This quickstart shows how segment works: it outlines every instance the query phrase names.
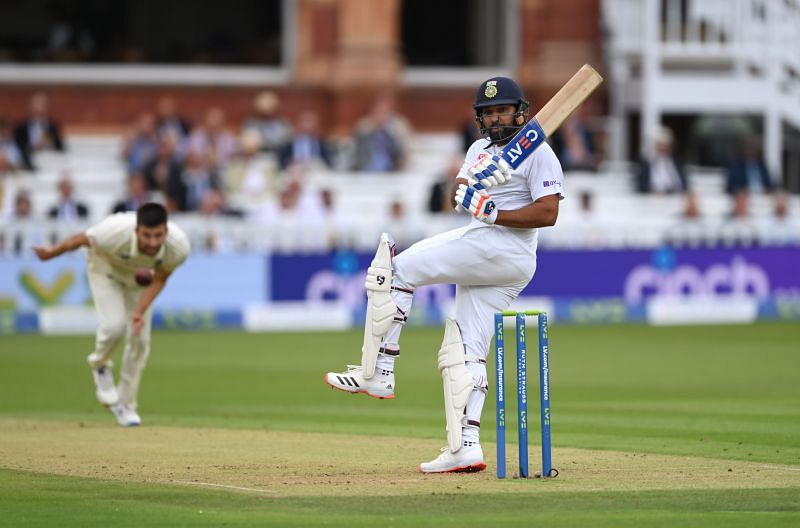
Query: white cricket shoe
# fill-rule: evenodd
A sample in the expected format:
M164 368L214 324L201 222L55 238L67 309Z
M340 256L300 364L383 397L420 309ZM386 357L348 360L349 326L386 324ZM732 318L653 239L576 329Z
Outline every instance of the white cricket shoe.
M96 397L99 402L104 405L109 406L116 403L119 399L117 390L114 381L112 371L110 366L104 366L102 367L95 367L91 368L94 381L96 388Z
M351 393L363 393L375 398L382 399L391 399L395 398L394 391L395 380L394 373L377 368L374 376L370 379L364 379L362 365L348 365L348 370L342 373L332 372L328 372L325 376L325 380L327 384L336 389Z
M481 446L478 444L470 446L463 446L455 453L451 453L448 447L441 448L441 454L434 460L420 464L419 469L421 473L471 472L478 472L484 470L486 467Z
M121 403L118 402L109 406L109 409L115 417L119 425L126 427L140 426L141 422L141 419L137 412Z

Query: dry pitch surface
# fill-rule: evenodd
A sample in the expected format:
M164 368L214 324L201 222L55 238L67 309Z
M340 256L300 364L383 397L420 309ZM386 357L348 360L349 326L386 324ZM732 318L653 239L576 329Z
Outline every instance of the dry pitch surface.
M434 457L442 443L432 440L394 437L224 429L147 426L129 429L94 424L6 419L0 419L0 467L49 474L226 490L274 497L396 495L443 493L539 492L781 488L800 487L800 467L765 463L579 449L555 448L554 465L562 471L559 477L550 481L532 480L498 481L495 477L494 444L484 444L489 470L478 474L448 475L423 475L415 471L419 462ZM532 471L536 469L538 454L535 446L531 449ZM516 462L512 457L508 467L509 475L513 474ZM510 445L507 449L511 455L517 448Z

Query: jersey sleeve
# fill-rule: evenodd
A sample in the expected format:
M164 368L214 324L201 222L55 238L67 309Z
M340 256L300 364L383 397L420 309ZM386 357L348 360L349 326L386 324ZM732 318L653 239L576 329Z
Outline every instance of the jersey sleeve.
M562 200L565 196L563 171L559 161L552 149L548 144L544 143L537 151L534 161L531 166L531 198L535 201L545 196L559 194Z
M119 244L121 239L128 236L128 232L133 228L128 213L110 215L98 223L86 230L86 235L89 240L92 247L96 249L100 249L110 251L115 245Z

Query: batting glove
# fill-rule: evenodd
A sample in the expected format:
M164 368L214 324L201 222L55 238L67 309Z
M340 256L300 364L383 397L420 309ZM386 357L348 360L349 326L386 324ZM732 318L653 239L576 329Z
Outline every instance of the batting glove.
M471 186L460 184L456 192L455 199L456 203L468 211L477 219L488 224L494 224L497 218L498 211L494 202L485 190L479 190Z
M498 185L502 185L510 181L512 173L512 169L508 163L501 157L494 155L494 156L483 158L471 166L468 170L469 177L468 180L470 185L479 190L487 189Z

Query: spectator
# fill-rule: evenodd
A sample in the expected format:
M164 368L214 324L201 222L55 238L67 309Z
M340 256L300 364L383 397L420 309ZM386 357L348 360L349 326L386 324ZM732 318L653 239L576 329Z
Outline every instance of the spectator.
M776 192L773 204L772 214L761 222L761 238L765 244L783 246L796 244L800 239L800 224L790 215L789 208L789 202L785 192Z
M189 140L189 150L204 154L211 168L218 170L226 166L229 160L236 153L236 138L226 129L225 114L220 108L214 107L207 111L203 125L194 131Z
M333 158L332 149L321 136L319 130L319 117L316 112L308 110L302 112L298 118L295 130L291 137L278 151L279 166L283 171L290 165L298 163L309 165L322 165L328 168L332 166Z
M9 162L4 156L0 155L0 224L9 219L13 218L14 206L14 198L17 192L16 186L16 182L12 175L13 168Z
M112 214L122 212L137 211L140 206L152 201L150 195L145 177L139 173L132 173L127 180L128 188L126 197L113 205L112 210Z
M28 119L19 124L15 129L14 136L22 158L22 165L28 170L36 170L33 161L35 152L43 150L51 150L64 151L65 149L59 125L49 117L48 100L44 93L38 92L31 97Z
M235 194L242 194L251 199L261 199L272 192L275 168L274 161L261 154L261 136L256 129L246 129L242 134L239 141L239 155L229 164L224 175L224 187L227 192Z
M751 193L772 192L774 186L765 162L758 150L755 138L746 138L743 143L740 150L740 155L727 168L726 193L735 196L741 192Z
M257 95L253 103L253 114L244 122L243 130L256 130L260 136L261 149L268 152L276 153L280 146L286 143L290 136L290 128L286 121L277 114L279 100L276 94L270 91L263 91Z
M59 195L58 202L48 210L48 218L55 219L65 222L72 222L87 219L89 211L86 205L74 199L74 187L68 173L64 172L58 183L58 193Z
M552 147L565 170L586 171L597 171L598 157L592 135L585 118L585 106L582 106L552 135Z
M155 116L150 113L143 113L137 119L133 131L126 139L123 148L123 156L129 172L141 172L156 158L158 150L158 138L156 130L156 125Z
M321 189L319 196L324 218L323 224L325 227L328 248L338 248L351 247L353 244L353 221L346 210L335 205L335 199L332 189Z
M171 97L163 97L158 101L157 108L157 120L156 125L159 138L166 136L177 138L182 141L189 136L191 130L191 126L189 122L178 114L175 100Z
M176 150L178 137L170 133L159 136L155 158L145 165L143 175L145 179L149 190L167 193L168 188L175 182L179 181L183 167Z
M406 166L410 128L406 119L396 114L394 110L394 100L385 94L377 98L369 114L357 124L354 141L355 142L354 169L358 171L384 172L401 170Z
M26 190L22 189L17 192L15 197L14 220L28 220L33 218L33 210L32 203L29 192Z
M12 127L9 121L4 118L0 117L0 157L3 157L13 169L23 168L23 160L21 152L14 139Z
M63 12L57 14L49 31L47 42L47 54L51 62L89 62L96 50L96 41L89 28L75 12L70 13L66 8L55 6Z
M455 182L457 176L462 167L463 158L453 157L448 166L438 177L436 182L431 186L428 203L428 211L432 213L453 213L455 204L452 199L452 192Z
M423 238L426 234L422 228L420 223L414 219L408 214L404 203L398 200L395 200L390 203L385 222L382 232L391 232L398 249L405 249Z
M200 208L203 195L210 189L220 189L217 172L210 166L208 160L201 152L190 150L186 157L184 169L179 180L171 182L167 191L168 201L172 202L175 209L182 211L194 211Z
M685 195L683 211L682 212L682 218L689 220L699 219L702 215L697 197L697 195L693 192L687 192Z
M27 190L22 189L16 193L13 218L15 222L24 222L33 220L33 208L30 196ZM26 232L18 231L14 236L12 244L14 254L21 255L32 242L38 243L42 242L43 234L40 230L33 229Z
M750 200L750 195L746 190L742 189L735 192L733 199L733 208L730 214L730 218L744 220L749 218Z
M659 194L684 193L688 190L688 181L683 163L673 154L673 133L668 127L660 127L656 135L654 143L654 152L651 158L641 160L637 176L637 192L642 193L655 193Z
M242 211L228 206L224 195L219 189L209 188L203 195L200 202L200 206L197 211L205 216L211 217L216 216L224 216L240 218L244 215Z

